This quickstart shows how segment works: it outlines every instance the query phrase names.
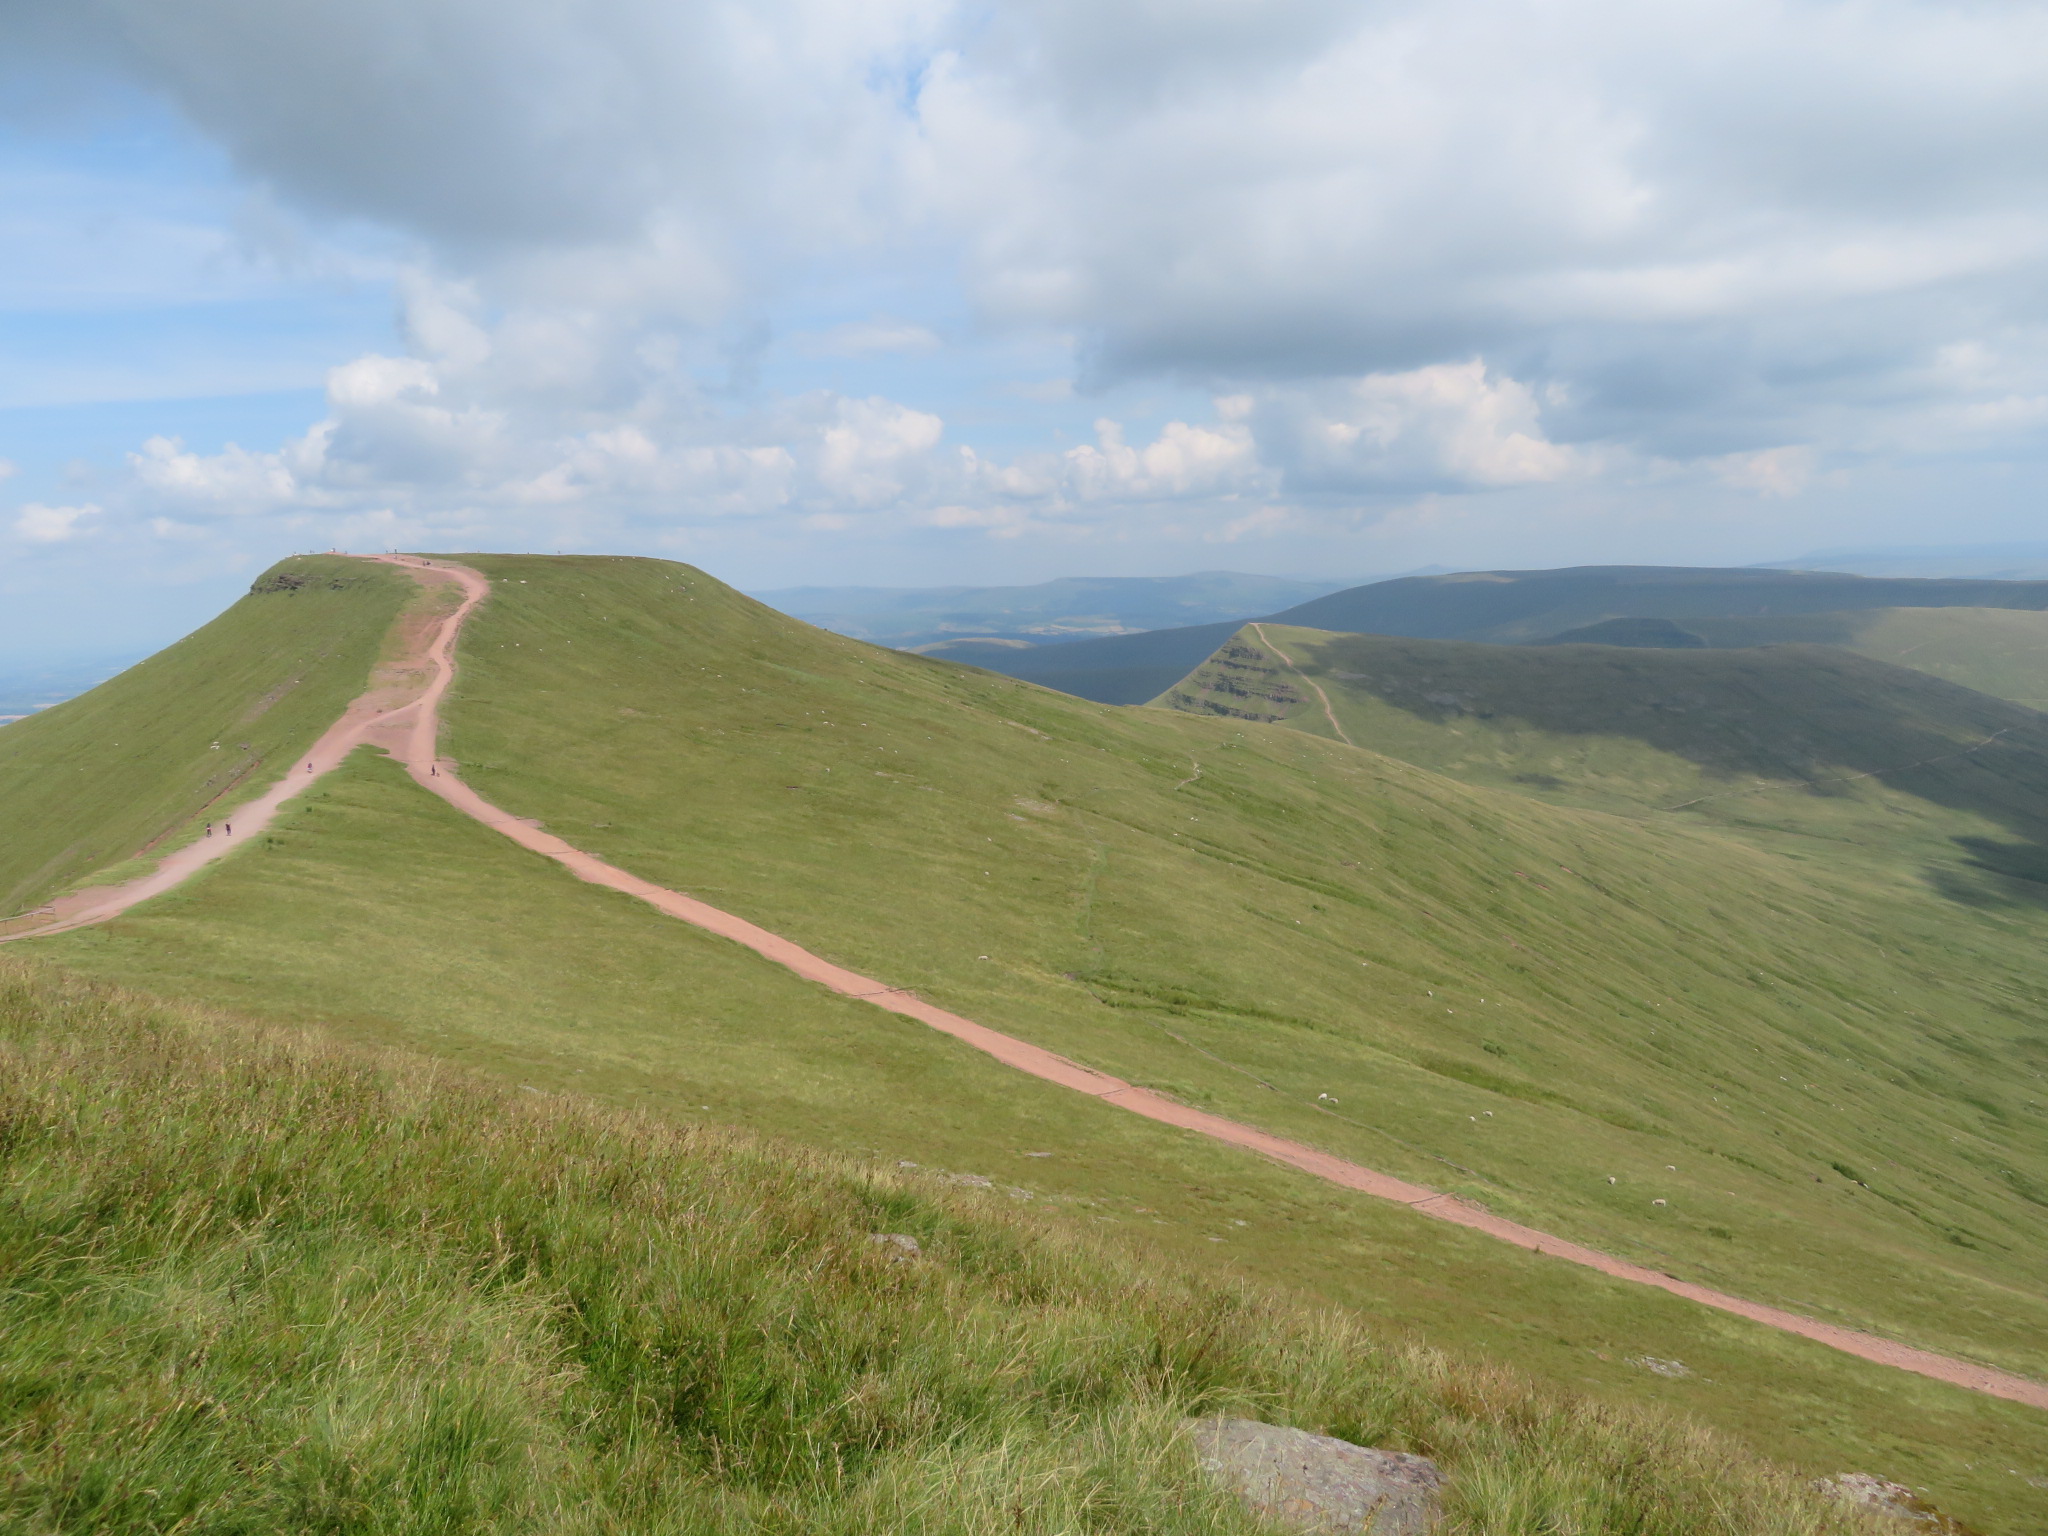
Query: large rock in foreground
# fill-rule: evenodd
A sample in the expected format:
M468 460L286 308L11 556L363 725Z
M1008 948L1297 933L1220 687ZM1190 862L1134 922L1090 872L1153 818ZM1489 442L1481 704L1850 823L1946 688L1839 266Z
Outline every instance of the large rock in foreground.
M1300 1430L1240 1419L1213 1418L1189 1421L1187 1427L1205 1472L1240 1495L1255 1514L1322 1536L1424 1536L1437 1525L1443 1477L1427 1458L1369 1448Z

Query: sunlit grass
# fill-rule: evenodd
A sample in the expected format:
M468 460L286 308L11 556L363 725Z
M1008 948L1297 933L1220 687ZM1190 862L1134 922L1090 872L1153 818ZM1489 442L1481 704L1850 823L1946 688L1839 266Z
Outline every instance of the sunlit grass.
M80 697L0 729L0 920L13 916L66 887L145 852L165 852L241 801L260 793L335 720L363 688L395 617L416 589L403 575L362 561L308 556L283 563L264 577L269 589L246 597L203 629Z
M1250 1532L1250 1521L1202 1483L1175 1426L1186 1414L1243 1413L1436 1456L1450 1472L1450 1532L1794 1536L1859 1528L1786 1476L1672 1419L1589 1406L1514 1378L1377 1342L1340 1319L1128 1260L1011 1212L835 1161L489 1085L414 1058L358 1053L0 965L1 1247L10 1281L0 1297L0 1522L28 1531L535 1531ZM878 1231L914 1237L920 1254L872 1239Z

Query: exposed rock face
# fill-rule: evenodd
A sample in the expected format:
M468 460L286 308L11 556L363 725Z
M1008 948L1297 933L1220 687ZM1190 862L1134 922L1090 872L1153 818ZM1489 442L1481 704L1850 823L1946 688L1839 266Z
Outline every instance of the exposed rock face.
M1291 1428L1240 1419L1212 1418L1187 1422L1204 1470L1241 1496L1253 1513L1317 1536L1426 1536L1438 1523L1443 1477L1427 1458L1369 1448Z

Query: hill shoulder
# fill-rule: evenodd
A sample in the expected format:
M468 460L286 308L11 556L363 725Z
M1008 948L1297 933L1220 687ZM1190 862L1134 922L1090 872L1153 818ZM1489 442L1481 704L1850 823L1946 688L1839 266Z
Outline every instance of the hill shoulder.
M173 846L260 789L326 729L362 689L399 613L414 597L413 583L379 566L335 557L295 557L261 575L250 594L196 633L78 697L0 729L0 912L2 920L132 858Z

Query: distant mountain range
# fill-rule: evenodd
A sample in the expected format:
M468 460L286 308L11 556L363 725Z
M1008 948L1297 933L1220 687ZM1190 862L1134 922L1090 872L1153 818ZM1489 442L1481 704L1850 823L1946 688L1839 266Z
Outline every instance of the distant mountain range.
M1269 622L1327 631L1516 644L1535 643L1617 620L1661 619L1697 628L1704 621L1747 620L1738 643L1824 638L1816 633L1781 634L1755 622L1876 609L1965 607L2048 610L2048 582L1882 577L1771 568L1601 566L1532 571L1492 571L1403 577L1329 593L1267 616ZM966 644L947 647L945 656L1100 702L1127 704L1155 699L1198 666L1238 629L1226 621L1076 642L1046 651Z
M752 593L758 600L820 628L900 649L930 650L971 638L1017 649L1250 617L1384 577L1305 579L1213 571L1173 577L1067 578L1027 586L904 588L854 587L804 587Z
M2017 580L2048 579L2048 543L2028 542L1978 545L1893 546L1823 550L1791 560L1767 563L1766 568L1839 572L1877 577L1954 577Z

